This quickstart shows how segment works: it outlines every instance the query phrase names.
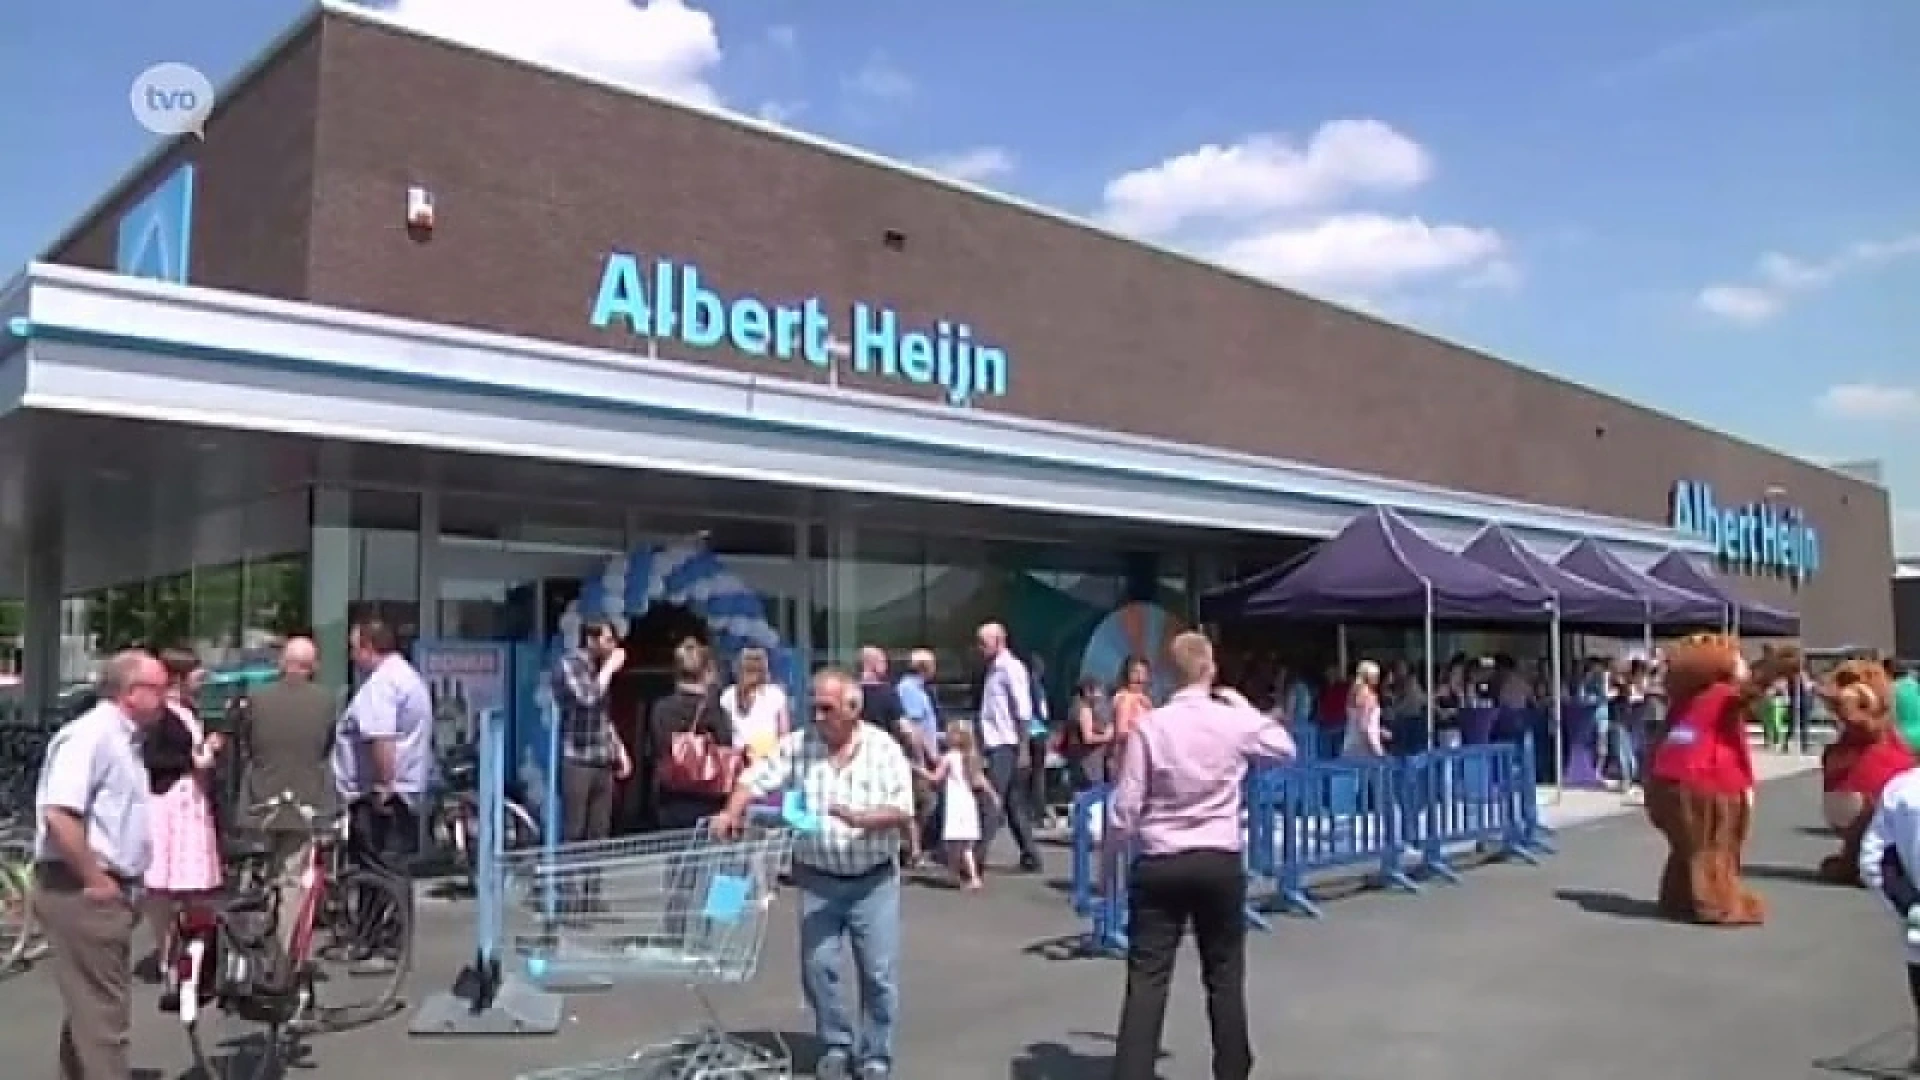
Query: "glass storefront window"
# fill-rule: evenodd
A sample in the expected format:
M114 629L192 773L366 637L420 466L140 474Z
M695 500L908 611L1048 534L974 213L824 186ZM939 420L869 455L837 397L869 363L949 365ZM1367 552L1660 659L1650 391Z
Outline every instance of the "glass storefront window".
M196 568L192 577L193 599L193 644L203 663L216 668L236 659L240 646L244 581L244 565L236 563L218 567Z
M1173 634L1189 624L1191 574L1186 557L1102 549L1080 544L1015 543L880 529L815 529L814 600L811 613L815 663L851 664L862 645L886 649L898 667L912 648L928 648L936 654L944 703L959 708L971 700L979 669L974 635L983 622L1006 625L1014 650L1044 671L1051 704L1060 709L1083 674L1111 682L1126 655L1136 652L1159 660Z

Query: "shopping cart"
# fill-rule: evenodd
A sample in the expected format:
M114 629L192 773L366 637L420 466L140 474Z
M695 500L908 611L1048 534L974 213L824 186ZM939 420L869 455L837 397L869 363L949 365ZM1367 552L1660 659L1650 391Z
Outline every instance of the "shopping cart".
M752 825L734 839L717 838L704 825L691 830L502 853L508 903L505 924L507 949L535 980L599 979L611 982L681 982L690 988L707 1016L707 1027L696 1035L644 1048L615 1061L550 1069L522 1076L520 1080L787 1080L792 1074L791 1053L784 1045L762 1046L733 1037L725 1030L705 988L747 982L756 972L780 872L790 860L794 834L790 828Z

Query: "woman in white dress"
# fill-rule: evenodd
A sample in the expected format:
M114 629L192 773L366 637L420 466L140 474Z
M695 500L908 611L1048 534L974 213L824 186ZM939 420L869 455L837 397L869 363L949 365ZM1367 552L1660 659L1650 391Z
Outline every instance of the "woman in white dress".
M790 729L791 721L787 695L783 688L771 680L769 656L764 649L752 647L741 650L735 662L735 683L722 692L719 703L732 725L735 747L747 751L750 760L758 760L770 755L778 742Z
M942 836L947 850L947 864L964 890L974 891L982 887L976 850L981 834L981 798L996 799L986 775L981 757L976 749L972 727L964 722L954 722L947 727L945 734L946 749L931 774L930 780L942 793Z

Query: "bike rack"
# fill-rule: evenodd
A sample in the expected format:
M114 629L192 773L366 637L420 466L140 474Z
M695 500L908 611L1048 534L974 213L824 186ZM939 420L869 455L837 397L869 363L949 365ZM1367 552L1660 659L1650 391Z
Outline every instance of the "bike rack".
M409 1021L409 1033L416 1036L513 1035L553 1035L562 1027L564 998L550 990L503 971L500 955L506 887L501 865L501 839L504 827L505 772L508 759L508 713L501 707L482 711L478 786L479 824L476 896L476 947L473 961L459 973L450 989L437 992L425 999Z

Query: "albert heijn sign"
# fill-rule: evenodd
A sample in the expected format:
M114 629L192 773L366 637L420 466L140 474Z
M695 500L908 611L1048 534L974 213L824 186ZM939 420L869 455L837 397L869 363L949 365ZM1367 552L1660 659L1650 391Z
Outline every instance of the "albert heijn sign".
M1720 505L1711 484L1685 478L1672 486L1670 526L1676 531L1712 544L1721 566L1730 572L1784 577L1799 583L1820 570L1821 554L1818 533L1802 509L1765 499L1732 505Z

